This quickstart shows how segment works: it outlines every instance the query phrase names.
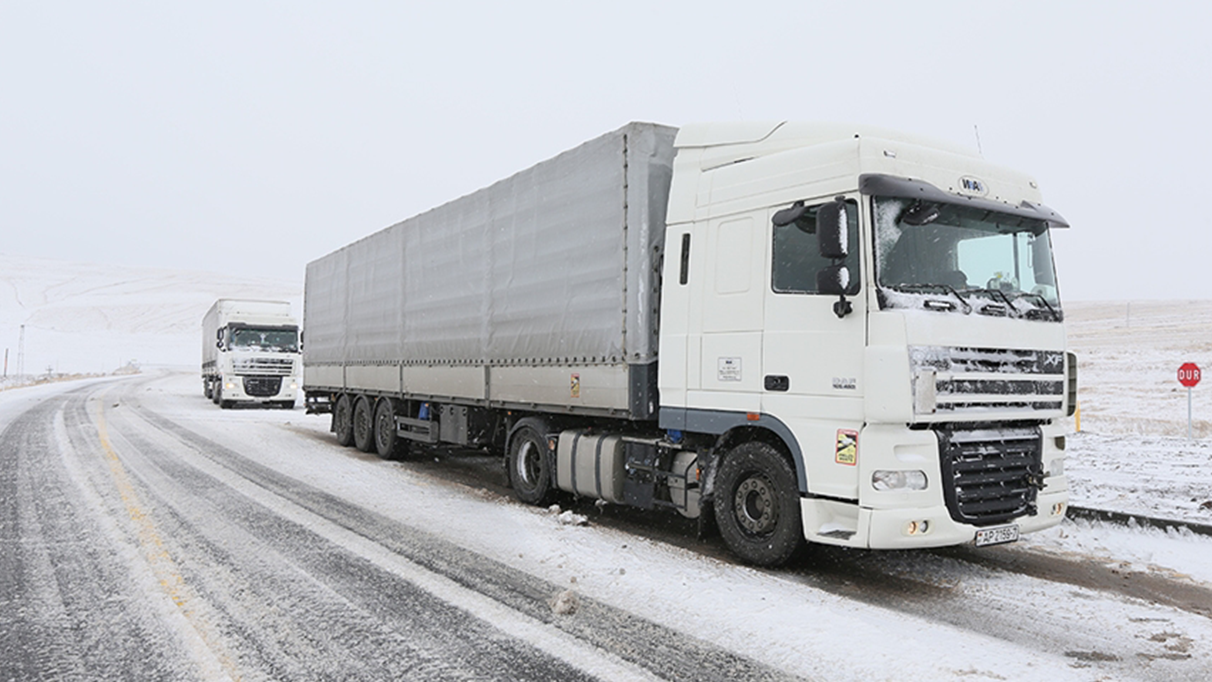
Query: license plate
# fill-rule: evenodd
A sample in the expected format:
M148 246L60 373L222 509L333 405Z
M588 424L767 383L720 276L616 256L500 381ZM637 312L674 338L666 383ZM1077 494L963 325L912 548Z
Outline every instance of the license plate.
M1019 538L1019 528L1016 524L1002 527L982 529L977 531L975 538L975 545L979 547L1016 542Z

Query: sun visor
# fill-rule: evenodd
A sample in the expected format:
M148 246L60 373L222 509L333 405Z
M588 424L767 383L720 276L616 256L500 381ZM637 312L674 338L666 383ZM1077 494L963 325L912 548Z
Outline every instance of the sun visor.
M1009 214L1027 218L1045 221L1050 228L1069 227L1068 222L1056 211L1044 205L1025 201L1018 205L1008 204L981 197L973 197L944 191L936 186L926 182L882 174L862 174L859 180L859 191L865 195L904 198L966 206Z

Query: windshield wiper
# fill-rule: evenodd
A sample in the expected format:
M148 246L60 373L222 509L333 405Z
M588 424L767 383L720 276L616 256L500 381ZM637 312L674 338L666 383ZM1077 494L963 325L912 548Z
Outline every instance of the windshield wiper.
M999 297L1005 302L1007 309L1005 314L1010 315L1014 313L1015 309L1012 301L1005 292L1000 289L975 287L966 289L963 291L969 293L978 293L987 294L992 298Z
M992 288L971 288L963 290L966 293L977 293L988 294L991 298L995 297L1000 298L1008 305L1008 312L1016 313L1020 316L1023 314L1013 305L1013 301L1024 297L1034 300L1038 300L1048 312L1054 320L1059 320L1060 316L1057 310L1051 306L1045 298L1040 294L1020 291L1009 294L1000 289Z
M908 284L886 285L889 288L904 293L925 293L933 291L940 291L951 294L957 298L963 307L965 315L972 312L972 307L964 296L952 286L945 284L924 283L922 284Z
M1027 298L1040 301L1049 312L1054 320L1059 321L1061 317L1059 313L1047 300L1042 294L1030 292L1019 292L1016 298Z

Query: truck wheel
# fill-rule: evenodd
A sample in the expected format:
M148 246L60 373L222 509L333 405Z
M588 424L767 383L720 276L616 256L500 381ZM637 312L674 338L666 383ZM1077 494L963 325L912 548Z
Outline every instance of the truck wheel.
M210 381L204 380L204 394L207 399L212 399L212 386Z
M386 459L402 459L406 453L407 441L397 436L394 405L391 400L384 399L380 401L375 410L374 427L374 436L375 450L380 457Z
M373 425L373 416L369 398L362 396L355 402L353 414L353 435L355 448L363 452L369 452L374 448Z
M551 464L546 441L540 432L541 425L537 421L516 430L510 442L508 456L509 481L517 498L524 502L541 505L548 501L552 491L551 484Z
M353 442L353 418L352 401L348 394L342 394L338 399L333 410L332 425L338 444L349 447Z
M715 479L714 509L720 532L730 550L745 562L762 566L776 566L786 562L803 542L801 512L795 474L789 462L773 447L765 443L753 441L739 445L726 455Z
M221 400L222 382L216 382L210 396L212 401L215 405L219 405Z

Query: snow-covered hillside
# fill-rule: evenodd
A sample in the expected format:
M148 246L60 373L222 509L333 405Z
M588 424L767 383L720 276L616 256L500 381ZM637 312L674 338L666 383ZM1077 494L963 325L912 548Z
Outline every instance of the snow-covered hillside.
M48 368L57 373L108 373L133 361L141 366L196 366L200 361L200 326L203 315L216 298L261 298L290 301L297 316L302 314L302 264L298 283L253 278L236 278L209 273L45 260L0 254L0 353L8 349L8 375L17 375L20 328L24 324L24 372L28 375L46 375Z

